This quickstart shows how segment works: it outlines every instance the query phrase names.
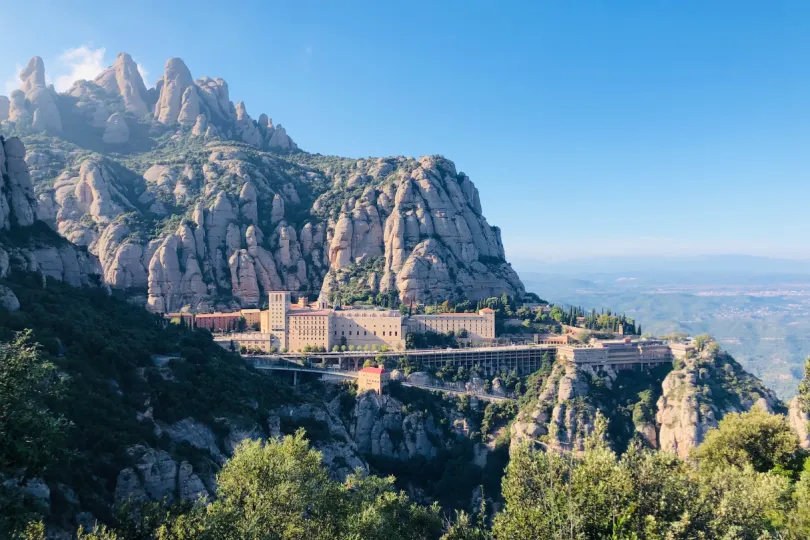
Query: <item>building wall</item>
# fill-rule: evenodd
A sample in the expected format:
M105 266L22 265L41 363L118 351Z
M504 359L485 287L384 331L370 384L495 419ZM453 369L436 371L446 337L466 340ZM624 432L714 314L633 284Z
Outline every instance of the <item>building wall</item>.
M242 309L240 312L245 319L247 328L250 329L255 325L260 325L261 321L261 311L258 309Z
M608 350L601 347L580 347L572 345L565 345L557 347L557 357L560 358L564 357L576 363L593 363L606 364L608 361Z
M212 332L225 332L237 330L239 327L239 322L242 317L241 312L234 312L232 313L221 313L199 314L195 315L195 324L197 328L202 328L207 329Z
M333 311L333 321L331 343L337 345L341 344L342 338L346 338L346 344L363 347L367 345L372 346L380 346L385 345L393 349L404 349L405 345L402 317L401 312L394 310L343 310Z
M408 330L415 333L433 332L438 333L447 333L451 331L457 334L463 329L467 331L470 341L477 343L495 340L495 317L493 312L481 310L478 314L461 313L426 315L414 315L408 318L407 325Z
M330 311L319 310L311 313L296 314L293 310L288 315L288 350L292 352L303 352L306 346L317 347L323 347L326 351L330 350L331 336L330 330L332 326L332 315Z
M263 319L267 322L267 327L262 327L260 332L271 334L274 342L278 344L279 349L288 349L287 330L287 316L290 306L291 294L287 291L272 291L268 293L268 316Z
M239 351L242 346L246 347L247 349L260 350L264 352L270 352L272 346L270 334L265 334L254 332L247 332L243 333L236 333L216 338L215 341L221 346L227 350L231 350L231 342L236 351Z
M358 374L357 384L358 386L358 394L367 391L375 391L381 395L383 391L383 387L390 378L390 374L384 372L381 374L365 372L361 370Z

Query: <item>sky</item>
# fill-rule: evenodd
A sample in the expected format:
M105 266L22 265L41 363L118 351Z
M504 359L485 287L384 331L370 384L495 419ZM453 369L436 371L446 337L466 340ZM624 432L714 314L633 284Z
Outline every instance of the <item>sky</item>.
M17 86L16 73L34 54L44 58L49 81L62 90L79 78L92 78L122 51L132 54L149 86L161 77L166 58L182 57L195 77L222 77L228 82L232 101L243 100L254 119L264 111L306 151L355 157L440 154L450 159L477 184L488 223L500 226L508 258L514 261L553 261L608 255L649 256L735 253L790 258L810 257L810 1L687 0L403 1L328 1L190 2L28 1L24 4L2 0L15 8L0 7L0 83L4 94Z

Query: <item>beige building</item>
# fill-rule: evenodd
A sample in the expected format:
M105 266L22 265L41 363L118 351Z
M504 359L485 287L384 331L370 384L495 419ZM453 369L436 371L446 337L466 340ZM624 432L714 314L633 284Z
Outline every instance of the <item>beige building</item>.
M637 364L646 367L672 362L673 354L669 343L657 340L635 341L628 337L621 340L600 341L590 345L560 345L557 349L558 358L564 357L578 364L611 366L615 369L630 369Z
M687 342L671 342L670 346L672 353L675 358L684 358L693 354L697 351L694 345L691 341Z
M254 351L271 352L271 343L269 335L256 332L246 332L242 333L233 333L214 337L215 342L227 350L231 350L240 351L243 346L249 351Z
M385 309L330 309L323 300L309 306L302 298L295 304L290 304L290 292L270 292L268 310L261 312L260 317L262 334L268 334L273 344L279 350L286 350L292 352L301 352L307 347L331 350L334 346L371 347L379 347L386 346L393 350L405 349L405 344L402 317L400 311Z
M452 332L457 336L465 330L469 340L474 343L492 342L495 338L495 312L491 309L485 308L476 313L447 313L427 315L413 315L407 319L406 324L408 331L418 333L432 332L443 334Z
M330 348L330 330L332 326L332 311L306 308L296 308L288 311L287 318L288 351L303 351L306 346L323 348L327 352Z
M399 311L384 309L352 309L333 311L332 345L342 345L345 337L345 345L353 345L357 347L374 346L380 347L385 345L394 350L404 350L405 344L402 315Z
M382 395L384 386L390 379L390 373L381 367L366 367L361 369L358 373L357 386L358 384L358 394L368 391L374 391L381 395Z

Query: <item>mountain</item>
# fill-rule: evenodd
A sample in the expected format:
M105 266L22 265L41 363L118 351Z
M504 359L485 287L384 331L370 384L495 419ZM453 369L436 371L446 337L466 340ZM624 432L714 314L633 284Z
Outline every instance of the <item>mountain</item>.
M755 405L769 412L787 414L787 406L757 378L749 374L728 354L719 350L716 343L709 343L696 355L675 362L675 366L663 366L643 371L616 371L600 367L578 366L568 362L558 361L535 374L527 391L521 399L521 408L511 428L511 443L514 448L527 441L547 449L583 452L587 438L594 432L597 413L608 419L610 443L622 451L633 437L642 439L650 447L674 453L685 459L693 448L700 444L709 430L717 427L720 421L726 414L751 410Z
M124 53L93 81L77 81L67 92L59 93L47 85L43 60L35 56L21 73L21 87L6 100L0 97L0 130L25 141L35 200L32 212L66 239L84 248L98 260L105 283L138 296L155 312L175 311L185 307L202 310L261 305L266 291L282 289L332 296L351 283L363 290L362 299L391 302L429 302L458 297L475 299L503 294L520 297L526 291L506 259L499 230L486 222L475 185L448 160L440 156L351 159L312 154L299 150L284 128L263 113L254 121L243 102L231 103L226 81L207 77L195 79L181 59L170 59L154 88L146 88L132 58Z

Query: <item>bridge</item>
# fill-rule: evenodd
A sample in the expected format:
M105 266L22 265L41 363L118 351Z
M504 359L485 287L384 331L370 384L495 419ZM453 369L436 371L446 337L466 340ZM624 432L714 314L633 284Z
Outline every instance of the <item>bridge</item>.
M284 361L299 363L306 360L325 366L334 366L343 371L357 371L367 359L381 358L394 360L404 358L427 369L440 369L448 365L470 369L477 366L487 375L493 376L503 371L508 372L514 371L517 375L528 375L539 369L542 363L544 355L548 355L552 361L556 354L556 344L540 344L538 345L519 345L463 348L457 349L422 349L378 352L372 351L314 352L306 353L284 353L268 355L251 355L257 365L263 361Z
M293 384L297 385L297 373L311 373L318 374L324 377L332 376L349 379L355 379L359 376L357 371L345 371L337 369L330 369L311 367L300 365L282 364L266 362L254 363L254 367L261 370L293 373ZM448 388L440 386L430 385L422 385L400 381L403 386L423 389L433 391L437 391L452 395L461 396L465 395L478 398L484 401L495 402L516 401L515 398Z

